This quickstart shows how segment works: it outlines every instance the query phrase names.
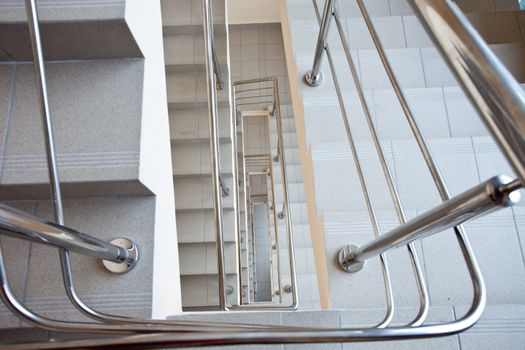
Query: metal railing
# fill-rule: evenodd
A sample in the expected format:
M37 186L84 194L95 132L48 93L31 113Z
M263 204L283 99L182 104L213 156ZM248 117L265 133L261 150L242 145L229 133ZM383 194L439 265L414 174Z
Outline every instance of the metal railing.
M230 306L231 310L295 310L298 306L298 297L295 258L291 217L289 213L289 200L283 139L282 120L280 105L278 81L276 77L268 77L233 82L233 107L232 113L235 117L231 126L238 134L242 135L244 131L244 121L245 115L242 111L265 111L262 116L275 125L277 134L276 155L272 155L268 160L268 167L273 170L272 160L277 159L282 180L283 196L282 211L277 211L276 203L272 205L275 222L276 240L278 246L280 233L277 220L285 220L288 257L288 265L290 273L291 294L292 300L289 305L270 303L266 304L240 301L239 306ZM246 166L246 158L255 156L247 154L244 142L244 137L242 137L243 143L240 151L243 158L243 166L241 172L243 176L245 208L249 207L246 175L249 173ZM279 298L281 303L284 291L281 279L281 263L278 253L278 274ZM233 162L233 173L238 175L239 171L238 157L236 156ZM239 190L234 188L234 200L239 208ZM275 194L274 178L272 174L272 194ZM236 240L240 242L240 228L237 232L238 236ZM238 285L241 290L243 283L241 278ZM240 257L240 245L237 245L238 256ZM249 224L246 220L244 225L247 229ZM240 267L238 273L242 275ZM245 220L249 219L245 215ZM281 212L285 214L280 216Z
M249 191L250 187L249 185L251 176L263 176L267 178L269 183L267 190L270 192L270 196L266 195L266 198L262 198L272 212L273 221L268 228L268 241L270 249L269 258L268 262L271 268L272 276L271 280L272 288L272 299L275 294L275 288L273 288L274 283L277 282L278 290L277 296L282 304L282 275L280 259L280 242L279 235L278 214L276 210L276 202L275 181L272 156L270 153L266 154L243 154L243 160L246 165L244 168L249 169L244 175L244 181L246 181L245 190L245 203L255 202L258 198L250 199L253 197ZM275 258L273 256L272 240L275 240L275 249L277 253ZM244 285L244 281L242 281L242 272L240 269L241 277L239 288L243 289ZM273 263L274 259L275 260L277 277L275 279L274 274ZM249 171L252 167L265 169L262 171ZM240 305L250 304L250 298L247 298L247 302L240 301ZM246 240L249 237L250 225L246 229ZM250 284L248 284L247 296L251 297ZM251 251L255 254L255 247L253 246ZM249 211L246 211L247 219L250 222L248 215ZM248 270L251 264L248 264ZM249 249L246 253L249 254Z
M388 310L385 318L377 327L357 328L318 328L146 320L103 314L89 308L76 296L69 267L68 250L102 258L118 263L124 260L131 262L134 255L118 247L79 233L63 225L60 190L47 93L35 0L25 0L33 48L39 98L44 125L53 201L55 206L56 224L4 207L0 207L0 232L53 245L61 249L65 287L71 300L82 312L101 323L74 322L53 320L34 314L16 299L10 288L2 255L0 250L0 296L11 311L30 324L47 329L80 333L114 333L125 334L120 337L53 342L0 345L0 348L18 349L111 348L163 348L177 346L252 344L358 342L426 338L456 334L474 325L480 318L486 302L486 290L480 270L461 224L470 219L513 204L518 200L517 190L523 187L525 163L524 157L525 95L514 79L492 53L457 8L451 2L440 0L409 0L416 14L424 24L489 128L518 175L518 179L514 180L499 176L451 198L427 144L401 90L362 0L357 1L385 68L443 201L441 205L406 222L406 220L382 150L378 142L374 122L367 118L389 187L401 225L360 247L349 246L342 249L339 255L340 266L347 271L357 271L367 259L453 226L470 275L474 291L472 305L463 316L452 322L421 325L426 315L424 280L420 280L421 307L416 319L407 326L388 327L394 307ZM218 248L221 253L222 237L220 174L218 147L215 79L211 39L211 10L208 0L202 0L203 9L210 118L210 134L212 153L212 175ZM320 58L326 53L343 116L349 142L358 168L358 155L355 149L329 47L326 40L331 17L335 19L358 91L362 96L363 90L355 70L333 0L326 0L313 70L305 79L314 86L321 82ZM236 114L232 113L232 142L236 142ZM366 100L361 98L365 116L369 116ZM280 163L284 166L284 151L281 139ZM366 181L360 176L361 185L366 197ZM414 272L418 273L417 257L413 255ZM367 200L374 225L372 202ZM233 186L234 197L238 204L237 186ZM60 238L71 237L67 245ZM237 176L234 172L234 183L238 185ZM237 162L237 156L232 150L232 156ZM223 254L218 260L224 264ZM290 217L286 206L285 216ZM235 106L251 104L243 102ZM224 297L221 304L227 306ZM278 129L282 131L279 118Z

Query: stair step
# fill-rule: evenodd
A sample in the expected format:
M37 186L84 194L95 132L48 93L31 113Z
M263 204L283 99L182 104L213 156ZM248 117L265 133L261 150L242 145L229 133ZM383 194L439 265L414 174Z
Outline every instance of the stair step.
M176 202L176 210L184 209L187 210L212 208L211 197L211 177L182 177L180 178L176 178L174 182ZM228 188L231 188L232 184L232 176L224 173L223 180ZM232 195L223 198L222 202L224 207L232 207Z
M489 136L489 133L470 101L460 87L447 86L443 87L404 89L405 95L418 123L426 137L432 138ZM337 98L334 93L322 93L316 94L307 91L304 95L305 111L306 137L309 143L336 142L348 142ZM412 139L413 135L409 127L405 116L393 91L389 89L379 89L365 91L368 103L372 111L378 136L383 140ZM344 90L342 93L345 99L345 104L354 140L361 141L371 140L371 135L356 90Z
M205 139L209 140L209 113L207 108L194 108L196 109L180 110L174 110L170 111L170 131L172 143L180 141L199 139ZM219 108L218 111L219 135L222 137L229 137L230 133L230 119L231 117L228 109L224 108Z
M78 279L77 286L83 290L82 299L97 310L114 314L123 314L125 308L141 318L151 314L152 298L153 255L157 252L152 244L155 234L156 199L152 196L145 197L123 197L101 198L67 199L63 201L66 225L80 231L106 241L119 237L126 237L136 243L140 251L140 259L132 273L114 279L101 265L100 262L86 256L71 254L73 273ZM17 294L25 290L24 302L30 309L39 314L57 318L63 317L71 319L78 316L78 312L64 295L64 287L56 248L2 236L1 242L6 261L6 267L10 282ZM53 204L47 199L40 201L3 202L5 204L53 222L54 218ZM0 328L19 325L18 319L9 312L2 303L1 308ZM141 287L131 290L126 290L130 283ZM177 278L174 272L170 277ZM2 343L5 338L1 335Z
M137 42L134 37L131 29L141 24L125 16L127 8L134 6L123 1L113 1L107 4L100 2L93 3L73 0L38 2L38 10L41 35L44 46L44 55L47 61L60 60L135 58L143 57ZM7 53L0 60L13 61L32 61L33 57L27 24L26 12L22 2L16 1L9 1L0 4L0 51Z
M402 88L406 89L415 88L436 88L460 86L436 48L403 48L401 49L386 49L386 53ZM360 68L362 86L366 90L391 89L391 85L376 50L363 49L353 52L354 61L368 63ZM525 83L525 44L496 44L490 46L496 55L520 83ZM355 90L355 86L351 77L346 58L341 50L332 50L334 62L342 89L347 90ZM335 92L328 65L323 65L322 72L326 78L323 85L319 88L312 89L304 84L300 86L307 94L321 94L325 91ZM298 54L296 60L299 70L305 70L310 68L313 51L305 51Z
M216 275L186 275L181 277L182 296L183 310L189 310L186 308L192 308L199 307L201 311L211 306L218 305L218 279ZM236 290L237 286L237 280L235 274L227 274L225 284L231 286ZM231 303L235 303L235 293L227 296L227 300Z
M185 142L172 145L172 161L173 175L176 176L201 175L207 175L211 174L211 170L210 147L209 142ZM223 173L231 173L231 143L227 140L220 143L221 170L222 168Z
M502 174L513 176L513 172L505 160L491 137L475 137L473 138L436 138L427 140L433 154L452 195L456 195L481 182L495 175ZM345 143L312 145L312 157L315 177L316 199L318 210L328 211L365 210L365 204L357 177L354 162L348 147ZM391 170L396 181L401 200L407 210L416 209L420 210L429 209L441 202L423 159L415 140L395 140L391 143L385 142L383 148ZM374 206L378 210L387 210L391 208L391 200L374 147L371 142L358 144L358 151ZM461 177L456 176L461 171Z
M187 71L205 72L205 60L204 39L202 34L191 34L164 35L164 52L166 72L174 71L189 72ZM221 70L226 74L228 67L226 64L227 53L226 46L226 34L215 35L215 48L218 60L221 65ZM182 70L182 68L191 68L188 70Z
M141 59L50 62L46 64L49 97L62 190L64 197L124 195L147 195L151 193L139 176L141 166L140 157L142 144L139 136L142 129L142 90L144 63ZM5 100L11 99L10 123L7 132L8 142L0 147L4 157L2 178L0 184L5 190L1 191L0 199L36 199L49 197L49 184L42 129L35 88L33 64L26 63L14 65L1 65L0 70L1 85L6 88L14 83L12 96L5 89ZM6 118L2 112L1 119Z
M216 238L212 211L202 211L198 212L182 212L177 214L177 234L179 245L184 244L206 243L215 242ZM224 222L223 220L223 233L225 242L234 242L236 238L233 225L233 220L234 214L232 210L223 211Z
M412 15L398 16L384 16L371 18L385 49L421 48L433 48L434 44L416 16ZM466 16L488 44L520 43L524 42L523 29L519 26L525 18L525 13L521 11L501 11L497 12L475 13ZM353 16L353 12L349 18L345 12L340 12L341 21L347 25L345 33L350 50L376 49L363 18ZM313 18L298 20L292 23L291 27L293 35L301 38L293 43L295 51L300 52L314 50L319 28L317 20ZM337 29L331 33L329 41L333 52L342 50L342 46Z
M194 275L217 275L217 255L215 242L210 242L204 243L200 242L191 244L189 243L179 245L180 272L181 276ZM224 242L225 269L227 274L233 274L237 273L235 261L236 253L236 245L232 242Z
M168 105L171 108L177 108L184 109L207 106L207 82L205 73L192 72L180 73L168 73L166 76L167 89ZM218 101L219 105L229 104L228 88L218 91Z
M161 0L162 19L163 27L165 28L184 26L189 26L197 28L202 26L203 23L202 18L202 7L200 1L190 0ZM214 0L211 4L213 8L213 22L224 27L225 19L225 6L224 1Z

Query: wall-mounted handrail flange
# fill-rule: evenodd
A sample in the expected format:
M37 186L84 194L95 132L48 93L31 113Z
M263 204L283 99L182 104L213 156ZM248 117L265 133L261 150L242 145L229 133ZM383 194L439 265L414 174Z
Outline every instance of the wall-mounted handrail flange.
M120 263L116 263L111 261L105 260L101 260L106 269L111 272L117 274L121 274L126 273L134 269L139 259L139 250L137 245L132 241L126 238L118 238L110 241L110 245L111 244L118 246L126 250L128 253L129 258L124 262Z

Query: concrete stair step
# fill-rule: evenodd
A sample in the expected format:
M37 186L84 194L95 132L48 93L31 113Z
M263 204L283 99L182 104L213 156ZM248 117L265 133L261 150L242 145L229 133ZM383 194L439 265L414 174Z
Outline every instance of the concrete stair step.
M435 48L405 48L401 49L387 49L386 53L402 88L414 88L459 86L457 81L450 71L440 54ZM368 49L353 51L354 62L359 63L360 79L365 90L390 89L391 86L382 64L376 51ZM495 44L490 46L496 55L520 83L525 82L525 43L518 44ZM355 89L346 58L342 51L332 49L334 63L336 67L336 71L343 89ZM320 94L324 91L335 91L328 65L323 65L322 72L325 77L322 87L312 88L308 87L302 81L300 87L304 90ZM310 70L313 51L305 51L297 54L296 61L299 71L305 71Z
M211 197L211 177L200 176L202 177L182 177L174 179L175 195L177 199L176 204L176 209L179 210L183 209L188 210L207 208L212 208ZM227 187L231 189L232 183L232 177L227 174L223 174L223 179ZM223 197L223 207L232 207L232 197L231 195L227 197Z
M178 27L182 27L189 26L197 28L202 28L202 7L200 2L196 0L162 0L161 2L162 18L163 28ZM213 21L218 25L222 25L224 28L225 18L225 1L215 0L212 1L213 15Z
M208 243L214 242L216 241L213 217L213 211L201 211L199 212L182 212L177 214L177 228L179 245L185 244ZM224 220L223 225L223 233L225 242L234 242L236 238L233 226L233 219L234 215L232 210L228 210L223 213Z
M372 20L383 45L387 49L416 48L433 48L434 44L416 16L412 15L396 16L388 16L374 17ZM467 17L488 44L522 43L524 39L524 32L525 14L521 11L485 12L468 14ZM340 15L349 47L353 50L370 49L376 49L363 18L352 13L348 14L341 11ZM319 28L316 18L293 20L291 27L293 35L297 34L298 40L293 43L294 50L298 52L314 50ZM332 50L342 50L342 46L337 29L333 23L333 29L329 35L329 42Z
M193 72L179 72L175 73L168 73L166 77L167 89L168 105L170 108L181 109L186 109L207 106L207 82L205 73ZM218 102L221 106L226 104L229 102L228 89L223 89L218 92ZM224 83L228 83L226 79Z
M183 309L185 311L199 311L208 310L218 305L218 280L216 275L183 275L181 278L181 286ZM236 290L237 286L237 282L236 275L232 274L227 274L225 284L231 286ZM236 303L235 293L227 296L227 300L231 303Z
M196 140L192 141L187 141L183 143L178 143L172 146L172 161L173 175L176 176L201 175L207 175L211 174L211 165L209 141L205 140ZM221 166L223 173L231 173L231 160L231 143L226 138L220 145Z
M145 146L137 135L141 135L144 63L142 59L63 62L53 62L46 65L49 95L60 177L64 197L124 195L146 195L152 193L139 177L141 170L140 153ZM13 65L9 64L0 66L1 96L6 101L10 101L10 108L0 109L0 119L8 128L2 132L9 139L0 146L3 157L0 199L36 199L49 197L48 176L42 130L35 88L33 65L28 63Z
M183 309L186 313L169 317L168 319L210 322L221 322L293 326L305 326L318 327L323 324L330 328L349 327L358 327L365 325L377 323L384 315L384 308L365 308L358 310L343 310L280 312L217 312L216 303L201 308L188 306ZM509 348L520 348L522 341L522 319L525 312L522 304L509 304L507 305L488 305L482 318L475 326L458 336L435 338L431 343L438 349L449 349L460 350L458 337L463 345L472 348L488 349L492 346L497 346L503 344L509 344ZM54 332L32 328L16 328L18 329L0 331L0 335L7 345L23 341L41 341L52 340L56 341L76 339L97 339L101 335L92 335L72 336L66 333ZM430 306L429 322L435 323L454 320L454 308L448 307ZM396 309L396 318L392 325L402 325L410 322L418 309L401 307ZM416 343L398 342L383 342L382 346L391 347L388 343L395 347L409 348ZM315 348L321 350L340 348L340 344L316 344ZM251 350L260 349L260 345L242 345L242 348ZM208 347L177 348L180 349L193 349L204 350ZM501 321L501 317L505 317L505 321ZM274 347L282 348L281 344ZM416 344L426 344L421 341Z
M449 138L429 139L428 143L444 178L452 195L458 194L493 176L501 174L513 176L513 172L502 156L494 141L489 137ZM331 212L366 209L353 159L347 143L327 144L312 145L312 157L314 168L317 208L321 212ZM402 202L407 210L431 208L441 202L415 140L395 140L383 143L383 148L397 187ZM360 160L374 206L378 210L392 210L391 200L375 150L371 142L362 142L357 144ZM462 176L457 176L460 170Z
M515 294L516 290L525 291L525 283L521 279L517 285L516 275L525 276L525 269L523 265L518 242L520 236L513 221L521 218L511 210L502 210L465 224L465 229L468 234L484 275L489 297L493 304L504 304L509 302L523 303L522 294ZM435 306L446 306L467 304L471 296L470 286L465 283L469 277L457 242L451 229L425 239L416 244L422 266L426 272L427 284ZM348 286L346 298L335 296L337 289L331 289L331 297L336 307L353 308L371 307L372 304L379 305L384 297L378 259L370 259L365 274L353 276L352 283L335 278L338 268L333 264L328 263L331 286ZM331 260L342 246L349 244L361 245L374 238L367 211L347 211L343 212L324 213L325 234L327 249L327 260ZM406 306L413 302L417 302L417 293L409 260L405 248L401 247L386 253L391 270L393 286L399 300L396 304ZM377 211L381 230L384 234L399 224L394 210L379 211ZM507 256L503 264L513 275L501 274L501 266L495 267L489 262L492 256ZM409 219L423 212L410 210L406 212ZM501 233L501 237L496 238L490 234L497 228ZM351 300L348 295L353 295L360 300ZM362 287L368 292L364 296ZM360 291L354 289L359 284Z
M205 53L202 33L189 34L164 35L164 52L166 72L174 72L178 71L183 72L193 71L200 72L205 72ZM214 43L218 61L221 66L221 70L225 75L228 69L226 63L227 52L226 47L226 34L216 34Z
M196 139L207 140L209 143L209 114L207 108L194 108L196 109L180 110L174 110L170 111L170 131L172 143L183 142L187 140L191 141ZM229 137L230 132L229 128L230 124L230 114L228 108L218 108L219 134L222 137Z
M95 2L65 0L60 2L46 1L39 1L38 8L42 40L44 44L44 57L48 60L110 59L121 58L135 58L142 57L141 51L132 33L134 27L140 25L133 16L125 16L126 12L131 12L140 5L129 1ZM32 60L32 53L24 4L20 1L4 1L0 6L0 30L3 34L0 39L0 48L5 54L0 56L0 61L27 61Z
M460 87L454 86L441 87L404 89L405 95L414 114L425 136L431 138L444 138L488 136L489 133L473 106ZM308 90L303 93L305 108L306 138L310 144L329 142L346 142L347 138L339 105L335 92L325 90L318 93ZM378 89L365 92L379 137L383 140L413 139L413 135L407 123L406 118L392 89ZM354 139L360 141L371 140L371 136L365 116L356 91L345 89L343 93L348 117Z
M180 273L184 276L191 275L217 275L217 255L215 242L186 243L179 245ZM237 272L235 263L236 249L234 242L224 242L225 269L227 274L236 274Z

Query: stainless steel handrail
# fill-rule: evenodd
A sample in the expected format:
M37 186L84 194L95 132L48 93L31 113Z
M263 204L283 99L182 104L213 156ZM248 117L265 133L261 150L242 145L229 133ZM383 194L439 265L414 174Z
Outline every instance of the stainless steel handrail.
M215 34L213 20L213 4L211 1L209 4L210 12L212 15L210 18L211 22L211 26L208 28L211 32L211 52L212 56L214 73L216 78L216 86L219 91L225 88L225 84L222 78L222 74L221 69L216 51L215 44Z
M11 208L3 204L0 204L0 233L14 237L56 247L62 249L89 256L118 263L125 263L133 267L138 262L138 251L135 249L127 249L108 243L104 241L66 227L61 225L52 223L44 219L38 218L16 209Z
M214 73L213 52L213 16L211 9L210 0L202 0L203 21L204 35L205 61L206 65L208 105L209 119L210 149L210 154L212 181L212 200L214 212L214 223L216 235L216 242L218 273L219 307L223 310L227 309L225 282L226 278L224 250L223 230L222 200L220 186L221 180L219 130L217 104L216 77Z
M339 255L339 265L348 272L356 272L362 269L367 259L374 257L387 251L457 226L467 221L487 214L501 208L509 207L519 202L521 195L516 191L522 187L518 180L513 181L507 176L496 176L485 182L480 184L465 192L444 202L440 205L397 227L391 231L360 247L348 246L341 249ZM513 183L520 184L516 186L504 186Z
M243 104L235 103L238 98L238 91L254 91L255 89L246 88L242 90L241 86L248 86L252 84L271 83L272 92L272 101L246 103L247 105L260 104L270 104L274 106L274 111L277 127L277 144L280 151L278 152L282 177L283 187L283 208L284 218L277 214L277 218L281 219L285 219L288 244L289 261L292 290L292 303L289 305L253 304L242 304L237 306L231 305L231 310L293 310L297 309L299 301L298 295L295 258L291 217L289 214L289 199L287 182L286 167L282 131L282 119L280 107L279 92L278 81L276 77L268 77L237 81L233 85L234 107L235 105L234 113L236 116L239 111L238 107ZM241 128L243 128L243 119L241 116ZM233 172L239 172L237 168ZM246 173L246 167L243 172Z
M277 269L277 282L279 293L279 302L282 303L282 287L282 275L280 257L280 244L278 223L277 219L283 219L277 211L276 207L275 194L275 184L273 166L273 159L272 154L268 153L266 154L254 154L244 155L244 159L262 159L266 162L264 164L268 166L269 172L264 174L268 175L270 177L272 198L271 196L271 209L273 212L273 223L275 232L276 240L276 247L277 255L276 259ZM238 282L242 285L242 281ZM241 302L240 305L244 305Z
M224 89L225 85L224 80L223 82L221 70L218 58L216 52L214 41L214 39L213 38L212 54L214 73L216 77L216 85L218 90L220 90Z

